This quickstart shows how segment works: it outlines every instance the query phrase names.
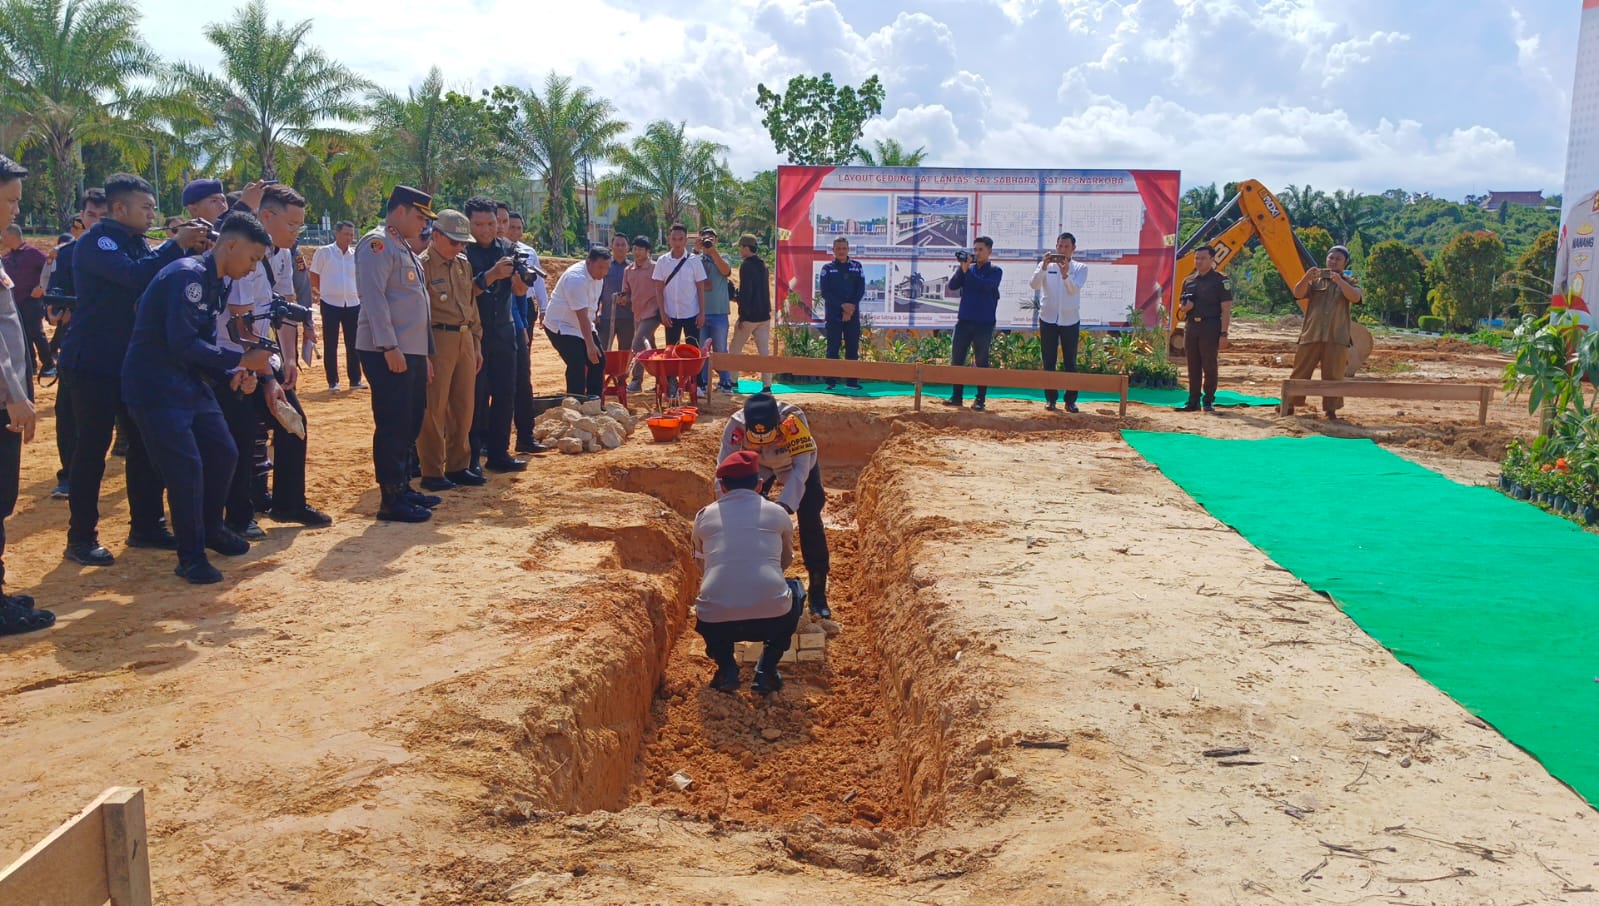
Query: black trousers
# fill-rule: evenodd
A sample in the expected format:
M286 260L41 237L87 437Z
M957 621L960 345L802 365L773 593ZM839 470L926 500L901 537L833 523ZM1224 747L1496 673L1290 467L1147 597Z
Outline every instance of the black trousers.
M1075 372L1077 368L1080 333L1080 322L1065 326L1039 321L1039 328L1043 369L1047 371L1057 370L1057 352L1059 355L1059 370L1065 372ZM1067 405L1075 405L1078 397L1077 391L1063 391L1061 395ZM1045 390L1046 402L1056 403L1057 394L1056 390Z
M19 315L35 366L34 373L54 367L54 352L50 340L45 334L43 325L44 311L42 303L34 299L18 299L17 306Z
M596 325L596 332L600 339L602 351L610 349L614 338L614 348L621 351L631 350L634 333L634 319L630 316L611 319L603 318L599 319Z
M482 347L484 363L476 378L474 415L470 435L472 450L471 466L477 468L482 450L492 459L508 455L514 411L517 354L513 336L494 337L485 335Z
M696 345L701 341L700 329L696 322L696 318L670 318L666 328L666 344L677 344L684 335Z
M565 364L565 393L574 396L600 396L603 388L604 376L604 357L602 350L600 363L591 363L588 359L587 347L582 337L554 333L546 329L545 333Z
M264 391L260 387L251 395L260 423L270 432L272 440L272 505L275 510L294 510L306 505L306 469L309 422L294 390L285 390L286 400L307 425L307 438L300 438L282 426L268 406Z
M56 475L58 483L67 482L76 438L76 423L70 395L70 386L66 381L57 380L55 405L54 410L56 422L56 443L60 465Z
M1184 344L1188 365L1188 388L1190 405L1201 403L1201 390L1203 390L1203 405L1213 405L1219 378L1219 345L1221 336L1221 318L1207 318L1197 323L1191 319L1185 325Z
M720 666L736 668L734 656L734 644L739 641L757 641L765 643L763 658L774 665L789 648L803 610L806 597L803 588L797 579L787 580L792 604L789 612L780 616L758 619L710 622L696 619L695 629L704 639L706 655Z
M167 485L172 511L171 528L178 541L179 563L193 563L206 560L205 541L207 533L220 525L230 482L238 459L237 450L222 412L216 404L208 402L195 409L132 407L130 423L137 425Z
M514 374L515 388L513 419L515 434L519 439L532 439L534 434L533 389L531 381L531 339L530 332L519 328L516 332L515 370Z
M21 448L22 444L21 435L6 428L10 423L8 414L0 408L0 589L4 588L5 576L4 555L6 540L4 521L13 513L19 494Z
M341 328L344 334L344 346L348 379L351 386L359 382L362 374L360 358L355 348L359 309L359 305L345 307L331 306L324 302L321 308L325 348L323 352L327 383L330 387L338 383L338 351Z
M830 556L821 514L826 504L826 493L822 483L819 459L807 478L804 492L796 515L801 552L808 572L812 574L827 574L830 569Z
M967 320L957 320L953 333L952 364L956 366L966 366L968 354L973 354L975 368L989 368L989 356L996 322L983 322ZM964 385L954 384L951 398L958 402L963 400ZM986 387L977 387L975 401L982 402L986 399Z
M162 497L163 484L135 422L131 418L121 398L121 378L98 375L83 375L66 370L60 380L71 395L76 432L68 478L70 486L68 543L91 543L98 540L99 496L113 433L119 423L128 445L125 468L131 533L157 532L164 517Z
M858 360L861 325L859 316L847 321L828 320L825 324L826 348L826 358L839 359L841 346L846 360Z
M411 449L421 429L426 402L428 360L426 355L405 355L406 371L399 373L390 372L383 352L362 350L359 354L371 389L371 403L374 421L373 444L374 471L379 486L389 488L406 485L409 479L408 461Z
M225 499L224 518L225 524L236 530L241 530L256 516L252 492L255 469L250 455L260 430L260 415L253 398L255 394L245 395L232 390L225 384L214 385L215 394L236 451L236 460Z

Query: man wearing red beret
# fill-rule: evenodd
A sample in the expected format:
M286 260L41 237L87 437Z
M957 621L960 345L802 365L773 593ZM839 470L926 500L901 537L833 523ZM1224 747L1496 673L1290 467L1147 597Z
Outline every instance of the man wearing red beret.
M721 497L696 515L692 536L695 556L702 562L702 580L696 603L696 630L705 639L706 653L718 666L710 687L731 693L740 686L739 668L734 656L735 641L760 641L766 644L757 665L752 690L764 695L780 690L783 681L776 665L790 646L807 594L798 580L785 578L785 570L793 561L793 528L787 511L766 499L755 490L760 480L759 454L741 450L724 457L716 472Z

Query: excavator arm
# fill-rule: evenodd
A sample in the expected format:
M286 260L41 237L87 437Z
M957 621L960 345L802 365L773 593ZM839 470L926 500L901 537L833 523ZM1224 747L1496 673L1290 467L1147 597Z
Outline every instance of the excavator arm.
M1295 233L1291 222L1279 201L1259 181L1247 180L1237 185L1237 194L1214 216L1199 228L1177 251L1174 287L1179 289L1194 270L1193 250L1207 243L1214 249L1215 266L1225 273L1236 254L1252 240L1258 241L1288 286L1294 287L1309 269L1318 265ZM1346 376L1354 376L1370 354L1374 342L1368 329L1357 322L1352 325L1351 337L1353 342ZM1176 313L1175 302L1178 292L1174 291L1166 304L1170 329L1169 351L1174 355L1181 354L1183 325ZM1303 298L1295 300L1303 313L1307 303ZM1239 217L1229 225L1221 225L1235 214Z

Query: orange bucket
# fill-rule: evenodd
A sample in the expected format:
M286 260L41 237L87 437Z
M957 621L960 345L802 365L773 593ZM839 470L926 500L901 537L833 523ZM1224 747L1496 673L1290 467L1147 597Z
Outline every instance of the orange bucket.
M676 440L679 436L682 426L682 420L675 416L656 416L648 418L647 423L655 442L666 442Z
M698 413L697 407L689 406L675 407L667 411L666 416L679 418L681 424L681 430L685 432L691 429L697 421Z

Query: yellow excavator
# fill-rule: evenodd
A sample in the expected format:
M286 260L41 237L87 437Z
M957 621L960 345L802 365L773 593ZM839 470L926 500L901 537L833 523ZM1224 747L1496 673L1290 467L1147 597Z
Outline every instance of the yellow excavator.
M1248 180L1238 184L1236 193L1219 212L1199 228L1177 251L1174 287L1179 288L1195 270L1193 250L1207 243L1214 249L1215 266L1225 274L1232 258L1252 240L1257 240L1289 287L1295 286L1309 268L1324 265L1314 259L1297 236L1281 202L1258 181ZM1355 321L1351 326L1351 346L1346 377L1354 377L1373 350L1373 337L1367 328ZM1167 315L1170 326L1169 353L1179 357L1183 350L1183 323L1175 314L1175 307L1168 303ZM1237 211L1239 219L1224 227L1220 225ZM1301 310L1305 311L1306 299L1295 299Z

